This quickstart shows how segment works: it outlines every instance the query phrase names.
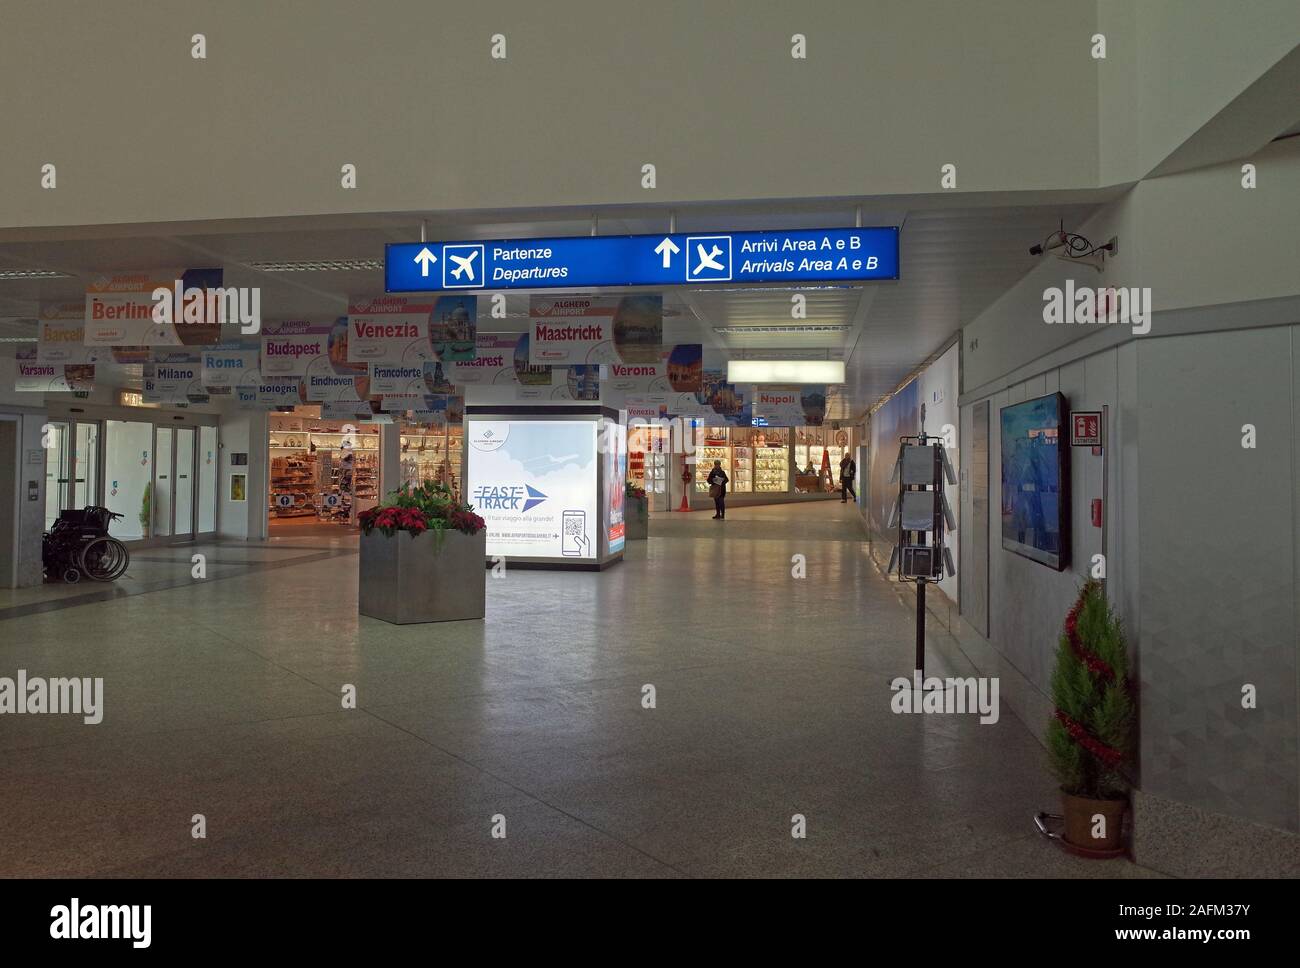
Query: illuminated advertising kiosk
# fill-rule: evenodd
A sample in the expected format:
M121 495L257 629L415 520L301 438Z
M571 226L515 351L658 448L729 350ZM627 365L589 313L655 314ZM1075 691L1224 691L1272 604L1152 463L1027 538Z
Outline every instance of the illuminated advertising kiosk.
M601 570L622 559L625 537L624 510L627 469L627 426L619 411L596 405L548 406L467 406L465 410L465 499L487 523L487 553L489 564L504 558L507 567Z

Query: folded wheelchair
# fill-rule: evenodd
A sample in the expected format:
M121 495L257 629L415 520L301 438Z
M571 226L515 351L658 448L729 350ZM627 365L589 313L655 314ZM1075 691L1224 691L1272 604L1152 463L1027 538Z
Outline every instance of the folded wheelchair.
M77 583L83 576L98 581L114 581L124 573L129 563L129 554L122 542L108 534L109 524L123 516L104 507L90 506L80 510L63 510L52 529L43 534L43 564L46 578L60 579L68 583Z

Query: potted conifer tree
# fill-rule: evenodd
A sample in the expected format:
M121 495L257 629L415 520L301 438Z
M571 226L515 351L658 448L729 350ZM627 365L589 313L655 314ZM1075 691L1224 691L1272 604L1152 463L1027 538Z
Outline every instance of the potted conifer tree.
M1051 765L1061 785L1064 813L1064 841L1077 853L1095 856L1114 856L1121 852L1122 821L1127 803L1128 784L1124 771L1130 760L1135 719L1126 643L1119 620L1114 616L1100 583L1089 579L1066 618L1050 686L1056 711L1048 726L1047 740Z

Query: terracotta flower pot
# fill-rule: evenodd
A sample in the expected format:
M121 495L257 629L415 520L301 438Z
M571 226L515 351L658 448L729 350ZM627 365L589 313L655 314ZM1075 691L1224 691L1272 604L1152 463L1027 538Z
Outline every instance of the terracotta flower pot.
M1097 799L1072 795L1062 791L1064 823L1064 839L1070 845L1084 851L1098 853L1113 853L1121 849L1123 819L1127 804L1127 799ZM1096 835L1104 830L1104 836Z

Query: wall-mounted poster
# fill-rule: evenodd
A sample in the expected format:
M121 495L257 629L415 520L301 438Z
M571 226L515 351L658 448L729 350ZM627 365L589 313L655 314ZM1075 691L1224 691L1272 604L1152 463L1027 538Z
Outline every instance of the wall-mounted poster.
M1068 564L1070 530L1069 479L1069 447L1062 434L1067 407L1063 394L1056 393L1001 408L1001 512L1003 547L1061 572Z
M231 473L229 483L229 501L244 503L247 499L247 475L243 473Z

